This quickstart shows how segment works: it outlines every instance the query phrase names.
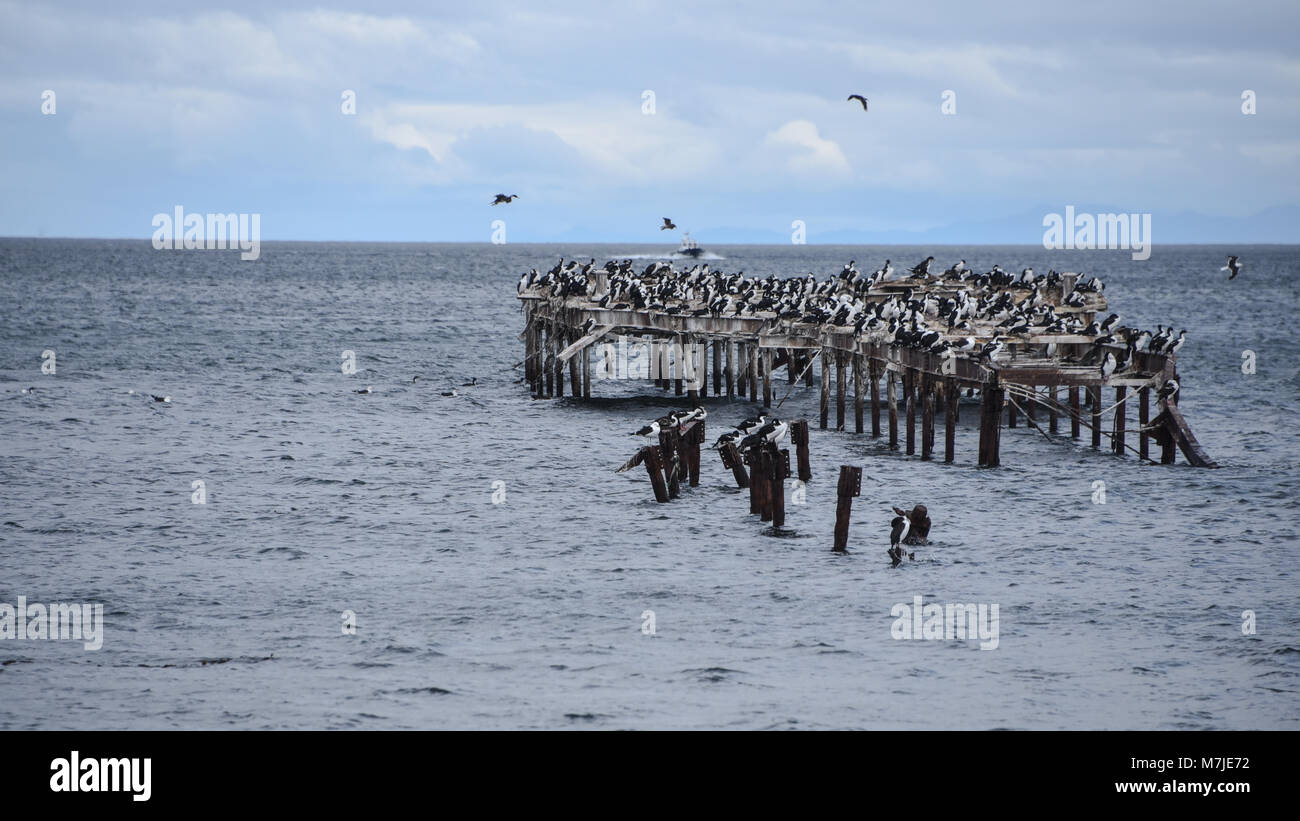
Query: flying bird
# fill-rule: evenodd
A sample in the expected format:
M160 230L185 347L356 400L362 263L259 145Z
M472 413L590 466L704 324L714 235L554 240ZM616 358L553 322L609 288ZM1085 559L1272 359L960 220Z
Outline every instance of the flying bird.
M493 206L500 204L509 204L520 195L515 194L510 195L500 194L496 194L494 201L490 204Z
M864 111L868 111L868 99L859 94L852 94L848 96L847 101L858 101L861 105Z
M660 230L675 230L677 227L671 220L670 218L666 217L663 220L663 224L660 228Z
M1243 267L1238 261L1238 256L1229 256L1227 265L1223 266L1220 270L1230 270L1229 282L1230 281L1235 278L1242 268Z

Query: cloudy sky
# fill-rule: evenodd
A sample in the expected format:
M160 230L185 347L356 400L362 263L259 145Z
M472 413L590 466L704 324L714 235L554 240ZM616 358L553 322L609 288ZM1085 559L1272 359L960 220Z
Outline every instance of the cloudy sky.
M708 3L509 3L248 3L237 1L208 12L183 4L116 2L0 3L0 236L149 237L153 214L172 211L261 213L263 239L488 241L492 219L506 219L509 241L589 240L668 241L655 227L667 215L703 241L788 241L792 220L804 220L810 242L854 235L968 239L959 227L1030 218L1067 206L1156 214L1157 241L1191 225L1269 225L1277 240L1300 241L1300 26L1300 3L1290 0L1155 3L1107 2ZM497 192L521 195L508 207L487 207ZM1242 92L1254 91L1256 114L1242 114ZM869 113L844 98L855 91L870 98ZM344 90L355 92L355 115L342 113ZM54 114L41 113L46 90L54 91ZM954 92L955 114L943 113L944 91Z

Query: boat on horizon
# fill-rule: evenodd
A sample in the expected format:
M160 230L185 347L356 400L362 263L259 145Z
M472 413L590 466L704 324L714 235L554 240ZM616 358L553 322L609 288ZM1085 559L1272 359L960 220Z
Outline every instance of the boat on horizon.
M681 244L675 253L676 255L697 258L703 255L705 251L700 245L691 238L689 232L685 232L683 236Z

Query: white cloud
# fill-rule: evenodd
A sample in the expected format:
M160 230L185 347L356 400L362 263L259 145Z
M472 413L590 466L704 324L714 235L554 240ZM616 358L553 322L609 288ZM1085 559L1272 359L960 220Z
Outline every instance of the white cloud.
M849 175L851 168L839 145L834 141L821 137L815 124L806 120L791 120L766 136L766 143L793 146L802 150L791 156L787 162L791 171L826 174Z

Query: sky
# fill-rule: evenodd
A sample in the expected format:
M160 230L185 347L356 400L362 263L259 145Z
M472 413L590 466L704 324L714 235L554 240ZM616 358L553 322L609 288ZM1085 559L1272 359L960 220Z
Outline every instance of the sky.
M488 242L499 219L508 242L592 241L677 242L680 233L657 230L665 215L701 242L789 242L797 219L809 241L1038 242L1044 214L1065 210L1153 214L1154 240L1300 242L1300 10L1298 2L1120 2L696 3L301 3L229 2L212 11L190 3L0 2L0 236L151 237L154 214L174 212L259 214L262 239ZM488 206L496 193L520 195L508 206ZM1243 113L1245 91L1253 92L1254 113ZM865 94L869 111L845 98Z

